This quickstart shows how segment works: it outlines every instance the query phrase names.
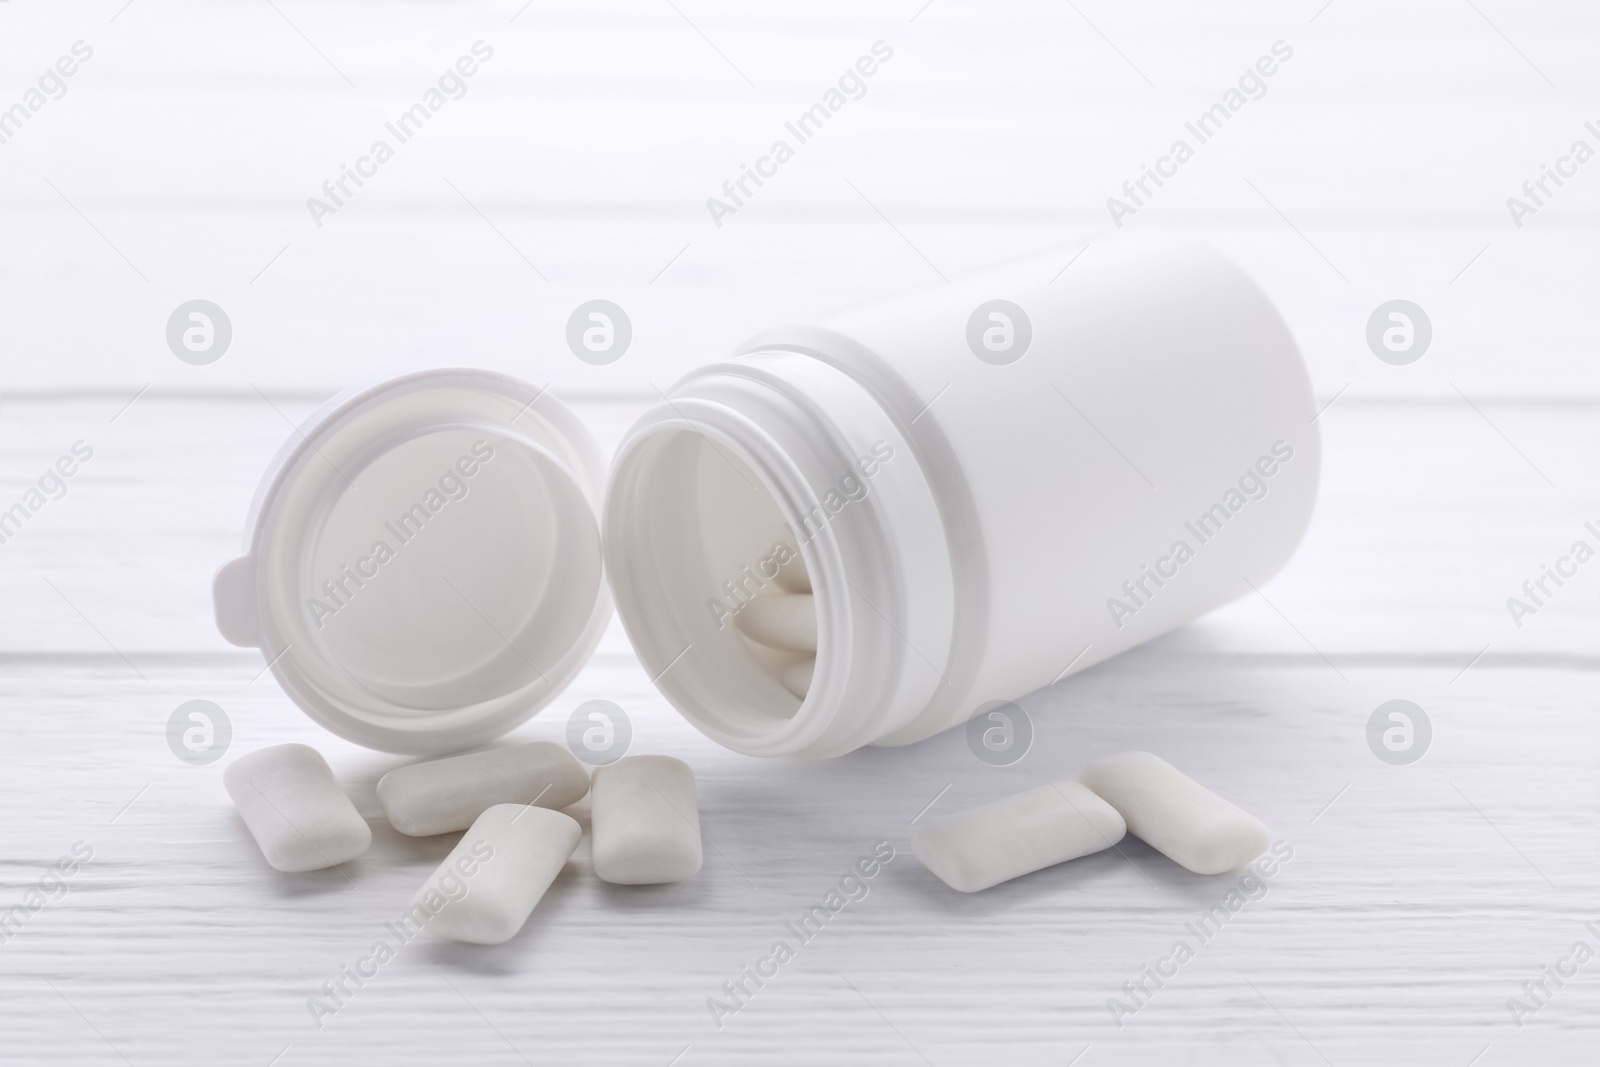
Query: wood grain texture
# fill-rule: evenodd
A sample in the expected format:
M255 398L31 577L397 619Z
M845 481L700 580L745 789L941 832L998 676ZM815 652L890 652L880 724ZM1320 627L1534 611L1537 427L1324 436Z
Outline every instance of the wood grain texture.
M1520 229L1504 204L1595 119L1594 5L1233 3L832 5L427 3L10 3L0 4L0 109L79 38L97 54L0 152L0 509L80 439L95 458L0 551L0 916L80 841L94 857L0 945L0 1061L30 1065L843 1064L1585 1064L1600 1033L1600 963L1590 962L1519 1029L1505 1007L1597 921L1599 562L1586 567L1519 628L1505 603L1600 518L1600 389L1591 322L1600 172L1586 167ZM1318 513L1299 555L1260 595L1022 701L1037 730L1029 755L1008 769L980 764L958 733L812 765L754 760L721 750L690 729L653 690L615 624L573 687L511 739L561 739L572 708L605 697L628 710L639 750L681 756L698 774L707 866L685 885L631 889L600 884L581 849L520 936L491 950L415 940L319 1029L306 1000L364 955L455 841L403 839L383 823L373 787L398 762L319 731L211 622L210 575L235 552L255 481L294 423L339 387L413 365L489 365L556 388L610 448L658 388L760 329L1050 247L1071 256L1115 232L1104 204L1279 38L1296 56L1128 227L1204 238L1242 262L1285 312L1314 373L1326 459ZM1138 842L965 898L946 890L909 855L911 825L1036 785L1130 746L1151 748L1263 818L1295 856L1120 1029L1106 1005L1236 882L1187 875ZM225 797L219 765L186 767L165 748L165 720L181 701L219 702L236 730L230 755L293 740L322 749L374 829L374 848L343 870L288 877L267 868ZM703 204L878 38L897 50L868 90L720 229ZM304 203L479 37L496 57L350 204L318 229ZM706 1007L880 840L898 850L882 874L719 1030ZM570 359L561 335L572 306L597 295L620 301L635 322L635 350L609 368ZM199 295L220 302L234 319L235 347L209 368L179 364L162 339L173 306ZM1398 295L1421 302L1434 321L1434 349L1409 368L1372 359L1363 332L1373 307ZM1390 768L1366 748L1367 716L1393 697L1423 705L1436 735L1420 764Z
M40 5L16 1L3 14L7 104L78 38L97 49L69 86L3 145L0 191L8 343L44 355L10 367L10 385L205 388L333 388L401 365L468 360L593 388L667 381L761 329L1054 246L1064 266L1083 244L1118 232L1106 206L1280 39L1295 55L1125 226L1213 241L1261 279L1298 331L1322 393L1395 394L1600 394L1587 319L1600 186L1585 170L1519 229L1505 203L1582 136L1598 74L1589 60L1600 13L1576 0L1521 9L1430 0L1397 12L1359 2L1055 4L896 3L772 6L752 14L735 5L438 3L225 4L142 0L110 22L120 4ZM305 206L479 38L496 50L469 85L319 228ZM715 224L706 205L879 39L896 56L733 217ZM635 359L601 369L564 358L561 329L574 306L598 294L623 304L637 326ZM1425 306L1435 323L1439 357L1400 371L1367 358L1363 326L1378 303L1402 295ZM220 365L195 370L169 358L160 329L175 305L200 294L223 305L236 324L235 350Z
M959 733L810 766L741 758L699 737L654 692L616 627L573 687L513 738L561 740L568 713L587 698L613 699L634 719L636 751L669 752L696 767L708 849L703 874L681 886L625 890L594 879L582 849L521 936L493 950L415 941L318 1029L306 1000L365 954L455 839L407 840L385 826L372 790L398 759L354 748L318 730L264 677L258 655L225 648L209 629L208 573L232 552L254 477L286 427L269 404L144 398L117 421L74 489L0 550L7 614L1 700L10 729L0 790L8 821L0 901L14 901L78 840L95 849L65 898L34 915L0 950L0 1032L12 1054L79 1064L267 1062L289 1045L280 1064L430 1063L446 1053L487 1062L668 1063L780 1062L1062 1063L1092 1045L1082 1062L1465 1063L1486 1045L1515 1062L1577 1062L1593 1044L1600 993L1580 977L1519 1031L1504 1002L1585 934L1597 866L1592 576L1582 575L1519 632L1502 600L1582 520L1580 456L1596 432L1588 409L1497 407L1572 489L1553 492L1471 414L1439 405L1338 403L1323 416L1328 466L1317 518L1302 553L1264 594L1022 701L1038 730L1029 756L1004 770L979 764ZM1267 888L1120 1029L1106 1003L1226 893L1233 879L1190 877L1138 842L968 898L947 891L909 855L911 820L957 811L1076 771L1094 758L1130 747L1152 747L1263 818L1295 852ZM188 768L165 750L166 716L194 697L218 701L234 722L233 752L294 740L322 749L375 829L372 851L340 870L291 877L267 869L226 799L217 766ZM705 1003L758 959L879 840L898 850L882 874L719 1030ZM61 439L104 422L116 402L14 400L6 405L8 491ZM1367 715L1395 696L1421 703L1436 728L1432 751L1414 767L1384 766L1365 747ZM638 402L576 401L584 418L612 439ZM1396 441L1428 441L1395 463Z

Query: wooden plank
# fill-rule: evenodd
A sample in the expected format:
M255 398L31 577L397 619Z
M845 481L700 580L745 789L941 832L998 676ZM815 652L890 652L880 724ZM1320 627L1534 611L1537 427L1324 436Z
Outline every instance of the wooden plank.
M817 5L752 13L737 5L537 4L0 4L0 109L80 37L97 54L0 152L0 508L80 439L96 454L0 553L0 708L10 729L0 767L0 916L81 840L95 856L0 946L0 1058L21 1063L794 1063L1588 1063L1600 1007L1589 964L1518 1029L1506 1004L1591 932L1600 804L1592 697L1600 630L1588 566L1517 626L1505 604L1599 521L1591 280L1600 198L1585 168L1519 229L1505 203L1585 132L1600 14L1591 6L1281 4ZM810 766L748 759L711 745L664 704L613 625L592 664L518 739L562 739L566 715L584 699L616 700L634 721L637 751L671 752L695 766L708 841L706 870L684 886L625 890L593 879L585 844L522 935L495 950L413 941L319 1030L305 1002L369 951L452 840L405 840L383 824L373 786L399 759L351 747L318 729L210 623L210 574L235 551L255 480L297 419L347 383L417 365L474 363L554 384L610 449L657 388L766 327L1054 246L1061 262L1116 231L1105 204L1280 37L1296 55L1126 226L1214 242L1262 281L1301 341L1321 400L1326 463L1319 511L1300 554L1263 594L1022 701L1037 731L1029 755L1007 769L979 763L959 733ZM1235 881L1189 877L1138 842L968 898L946 891L908 853L911 826L1058 777L1129 746L1152 748L1261 816L1295 851L1266 889L1202 946L1188 929ZM265 868L210 767L186 767L165 749L166 717L194 697L221 703L237 731L229 755L292 740L321 748L375 829L374 848L342 871L287 877ZM319 229L304 203L480 36L497 50L470 87ZM869 87L719 228L704 205L880 37L897 50ZM565 316L593 295L620 301L636 324L635 350L615 365L591 369L563 349ZM209 368L178 363L162 338L172 307L197 295L219 301L234 319L235 348ZM1393 296L1417 300L1434 320L1435 348L1408 368L1379 363L1363 340L1371 309ZM1435 735L1421 763L1392 768L1367 750L1367 718L1394 697L1422 705ZM881 839L898 851L869 889L804 945L786 929ZM718 1030L705 1003L783 937L797 955ZM1118 1027L1106 1002L1186 936L1198 954Z
M1260 2L1215 12L1166 3L1145 19L1094 4L1080 14L1043 5L1005 17L936 3L913 23L902 6L836 9L765 22L712 6L692 17L751 78L748 85L683 18L665 8L529 10L511 4L395 7L382 19L361 3L300 10L203 5L175 23L130 9L112 23L13 4L8 70L38 69L83 34L98 45L69 88L6 143L0 190L8 345L60 358L15 361L11 385L310 387L326 390L402 363L492 362L583 387L635 387L672 378L762 328L1055 246L1064 265L1084 242L1117 232L1105 205L1279 38L1293 38L1296 57L1126 225L1217 242L1271 290L1303 343L1321 391L1454 397L1451 381L1474 395L1600 394L1584 310L1600 191L1579 176L1519 229L1505 201L1585 133L1583 120L1543 78L1579 93L1595 78L1585 48L1600 28L1593 10L1570 4L1518 19L1512 45L1468 7L1390 17L1339 3L1309 24ZM305 207L481 34L499 46L472 84L319 228ZM895 40L896 57L721 228L704 206L880 37ZM636 353L610 368L588 368L564 352L563 325L577 303L603 292L636 321ZM1435 321L1436 353L1413 368L1387 368L1365 352L1364 324L1376 305L1399 295L1419 302ZM175 306L204 293L235 320L236 348L214 367L189 368L166 352L162 327Z
M665 706L629 657L602 657L555 706L516 736L560 739L567 709L590 697L614 699L633 716L637 750L676 753L696 766L708 849L705 871L683 886L626 890L596 882L581 852L523 934L495 950L413 941L319 1031L305 1000L368 951L451 841L403 839L384 826L372 792L377 776L400 761L329 739L267 685L251 686L232 671L161 669L131 684L115 669L10 668L0 686L13 728L0 800L27 815L7 830L6 900L80 839L95 849L66 898L34 915L0 953L0 1016L12 1055L90 1064L115 1058L46 982L47 978L130 1062L207 1063L222 1055L263 1064L289 1044L288 1063L417 1062L447 1046L489 1062L517 1062L505 1039L533 1062L667 1061L691 1044L685 1063L802 1062L871 1055L902 1062L974 1062L1063 1063L1089 1043L1098 1062L1150 1063L1193 1041L1209 1061L1232 1055L1291 1062L1348 1062L1464 1063L1487 1043L1519 1061L1574 1062L1600 1007L1592 982L1572 982L1519 1033L1504 1002L1584 933L1595 869L1595 726L1579 676L1552 670L1492 670L1453 692L1416 667L1353 669L1348 689L1303 666L1171 659L1154 650L1137 653L1026 701L1038 731L1031 752L1009 769L979 764L956 733L904 750L870 750L824 764L792 765L737 757L702 739ZM952 894L906 851L913 818L939 816L1076 770L1096 756L1135 745L1157 748L1264 818L1295 851L1266 889L1204 946L1184 927L1224 897L1233 879L1189 877L1139 843L968 898ZM165 752L162 731L171 706L203 695L231 712L236 751L296 739L323 749L375 829L374 849L339 872L284 877L265 868L221 790L220 765L187 768ZM1374 699L1401 693L1422 701L1436 724L1433 750L1413 767L1386 767L1367 751L1363 730ZM881 839L899 852L859 900L803 945L785 929ZM1118 1030L1105 1002L1182 936L1196 942L1197 958ZM794 943L797 958L718 1030L704 1002L782 938Z
M1447 403L1373 404L1340 397L1317 421L1324 438L1324 480L1311 531L1291 565L1257 597L1235 603L1166 641L1192 655L1271 653L1339 657L1428 655L1452 675L1488 645L1484 663L1519 654L1593 657L1600 631L1593 607L1597 575L1587 566L1559 589L1546 580L1544 602L1533 615L1513 619L1507 599L1527 599L1522 583L1537 579L1581 538L1600 545L1583 524L1600 519L1594 505L1597 477L1587 459L1600 445L1592 406ZM15 652L125 653L135 664L149 654L227 650L211 622L210 582L216 568L237 553L251 496L270 458L314 401L250 395L223 402L146 395L118 416L128 399L110 394L88 399L21 398L0 404L0 499L8 506L78 439L96 449L62 500L51 501L0 550L0 595L15 608L0 618L0 647ZM642 399L585 400L580 393L573 405L610 450L645 403ZM605 647L622 652L627 644L614 627Z

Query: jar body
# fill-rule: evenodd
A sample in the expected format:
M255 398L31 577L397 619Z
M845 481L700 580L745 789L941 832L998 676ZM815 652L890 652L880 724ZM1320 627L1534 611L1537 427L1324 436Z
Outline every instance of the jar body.
M607 558L620 613L653 677L672 615L647 606L664 592L638 566L636 540L656 535L637 521L637 494L618 486L665 418L685 433L714 432L727 408L726 459L748 448L745 474L766 489L797 542L812 577L819 626L815 681L793 710L758 699L758 719L862 721L875 713L862 701L898 701L900 706L855 733L835 730L831 743L749 744L706 730L732 747L764 754L831 755L863 743L903 745L958 724L992 701L1016 698L1159 635L1261 585L1289 559L1310 521L1321 457L1309 380L1289 331L1264 294L1237 267L1193 245L1121 245L1087 252L1057 279L1035 264L810 325L773 331L752 339L733 360L687 377L623 444L607 505ZM721 667L666 695L703 730ZM828 472L874 452L892 457L857 469L863 494L834 513L825 506L840 482ZM810 491L830 521L816 532L804 520ZM679 642L687 659L720 637L705 632ZM863 629L898 635L899 650L863 642ZM700 422L676 418L671 407L706 401ZM792 467L784 458L809 448L824 458ZM762 382L744 393L719 389L747 377ZM775 488L768 475L779 467L795 485ZM764 406L747 398L762 391L787 398Z

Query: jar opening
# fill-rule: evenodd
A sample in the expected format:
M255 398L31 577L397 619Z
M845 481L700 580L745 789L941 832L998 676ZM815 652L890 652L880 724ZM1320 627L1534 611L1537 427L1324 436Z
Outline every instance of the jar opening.
M676 386L674 394L640 418L617 452L605 513L605 559L621 618L652 681L686 718L714 741L749 755L825 758L847 752L911 725L945 683L940 667L952 640L954 607L948 550L932 489L899 425L868 390L840 370L805 354L774 351L707 368Z
M623 616L644 664L660 688L706 732L751 742L786 731L803 705L815 659L817 618L803 546L786 518L776 490L731 441L719 439L689 425L667 425L641 439L618 462L610 505L613 550L613 582L629 605ZM802 634L798 641L777 637L751 620L772 615L774 606L785 610L787 632Z

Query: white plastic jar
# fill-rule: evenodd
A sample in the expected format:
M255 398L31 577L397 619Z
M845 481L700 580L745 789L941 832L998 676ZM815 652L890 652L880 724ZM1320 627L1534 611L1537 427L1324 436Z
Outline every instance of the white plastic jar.
M645 668L671 703L705 734L740 753L827 758L867 745L908 744L963 722L990 702L1018 697L1168 631L1264 582L1289 559L1309 523L1318 484L1320 452L1309 379L1287 327L1255 283L1211 251L1190 246L1122 244L1088 252L1056 281L1037 265L967 284L947 286L819 325L776 330L754 338L733 358L693 372L633 426L614 459L604 515L606 565L618 611ZM797 551L813 594L818 648L809 686L800 697L780 680L793 659L744 638L736 618L752 598L782 594L777 564Z
M1235 267L1201 247L1123 243L1087 251L1056 279L1054 262L938 289L821 324L764 333L728 360L691 373L627 433L606 480L603 456L586 427L550 393L500 373L453 368L420 372L342 393L305 420L261 479L239 557L220 568L213 587L219 629L231 643L258 648L285 692L318 722L352 741L393 752L442 753L484 744L554 700L587 661L616 605L644 667L670 702L706 735L744 754L817 758L921 739L1172 629L1264 582L1288 560L1308 525L1318 483L1319 447L1308 378L1288 330L1263 293ZM815 615L816 648L808 685L793 681L803 657L746 638L740 616L754 599L781 595Z

